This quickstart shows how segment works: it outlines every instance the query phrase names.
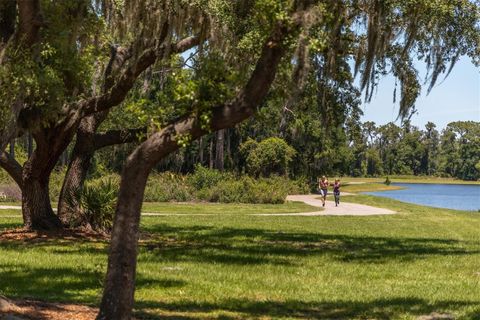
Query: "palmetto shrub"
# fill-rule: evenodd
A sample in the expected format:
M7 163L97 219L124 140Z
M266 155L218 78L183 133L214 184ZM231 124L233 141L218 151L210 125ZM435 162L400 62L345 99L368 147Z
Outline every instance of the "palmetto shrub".
M144 197L144 201L151 202L166 202L170 201L183 202L195 200L195 195L194 188L189 183L188 178L189 177L169 172L152 174L147 181Z
M86 182L80 198L80 205L85 215L88 222L94 230L110 231L112 227L119 187L119 180L113 177L106 177L93 180Z

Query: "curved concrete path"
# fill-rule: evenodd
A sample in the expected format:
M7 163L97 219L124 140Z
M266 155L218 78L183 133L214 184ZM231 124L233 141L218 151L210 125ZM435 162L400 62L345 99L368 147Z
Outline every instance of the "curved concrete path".
M301 213L283 214L274 214L277 215L294 215L313 216L318 215L347 216L361 216L380 215L395 214L396 212L388 209L373 207L371 206L353 203L347 203L340 201L339 207L336 207L334 201L327 200L324 208L322 205L322 201L318 199L321 195L291 195L287 196L287 201L296 201L303 202L309 205L316 207L323 208L324 210L316 212Z
M322 207L322 202L318 198L321 196L312 194L310 195L291 195L287 196L287 201L303 202L314 207L322 208L324 209L320 211L293 213L275 213L253 214L248 214L254 216L360 216L383 215L394 214L397 212L387 209L374 207L360 204L340 202L340 206L336 207L334 202L329 200L326 201L326 206ZM205 216L218 215L216 214L186 214L162 213L142 212L142 215L147 216L189 216L194 215ZM21 206L0 205L0 209L21 209ZM18 217L16 216L0 216L3 217ZM343 195L347 195L347 193L342 193ZM221 216L225 214L217 214Z

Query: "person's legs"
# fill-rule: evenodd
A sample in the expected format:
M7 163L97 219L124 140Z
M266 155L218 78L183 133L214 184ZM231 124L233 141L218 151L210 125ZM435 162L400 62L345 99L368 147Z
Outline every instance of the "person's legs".
M324 205L324 203L325 199L324 201L323 190L321 189L319 189L320 199L322 201L322 205Z
M327 193L327 190L323 189L322 190L322 205L325 206Z

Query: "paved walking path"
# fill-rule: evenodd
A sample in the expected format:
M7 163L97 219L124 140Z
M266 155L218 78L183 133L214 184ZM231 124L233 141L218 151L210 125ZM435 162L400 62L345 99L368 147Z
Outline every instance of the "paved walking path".
M351 203L340 202L340 206L336 207L334 201L327 200L325 208L323 208L321 200L317 199L320 195L291 195L287 196L287 201L294 201L303 202L314 207L322 208L324 209L320 211L297 213L276 213L254 214L249 214L255 216L331 216L360 216L381 215L394 214L397 212L387 209L379 208L366 205ZM142 216L203 216L224 215L226 214L187 214L165 213L142 212ZM0 209L14 209L21 210L21 206L4 205L0 205ZM8 216L2 215L3 218L12 217L19 217L17 216ZM342 193L343 195L347 195L347 193Z
M336 207L334 201L327 200L325 207L322 207L322 201L319 199L320 195L291 195L287 196L287 200L292 201L299 201L315 207L324 208L324 210L316 212L303 213L283 214L274 214L277 215L299 215L310 216L321 215L344 216L348 215L351 216L362 216L379 215L394 214L397 212L387 209L381 208L365 205L353 203L347 203L340 201L339 207ZM346 192L341 194L346 195Z

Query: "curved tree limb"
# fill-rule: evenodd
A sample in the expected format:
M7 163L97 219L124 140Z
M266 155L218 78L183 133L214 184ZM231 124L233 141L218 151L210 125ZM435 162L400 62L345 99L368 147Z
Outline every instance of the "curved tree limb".
M23 189L22 174L22 166L13 158L7 153L3 151L0 155L0 166L11 176L21 189Z
M94 137L94 149L97 150L109 146L120 144L135 142L140 142L146 139L147 130L146 126L142 128L129 129L117 130L111 130L104 132L96 133Z
M17 37L19 40L24 42L27 47L31 47L34 43L38 42L40 30L44 23L43 18L41 11L40 0L21 0L17 1L19 17L19 25Z
M80 112L82 117L108 109L109 109L121 103L125 98L129 91L132 87L140 74L156 62L157 58L162 57L165 52L180 53L192 48L200 43L200 36L192 36L181 40L176 43L162 46L158 49L154 48L149 48L143 51L139 58L127 68L125 70L116 83L112 85L111 90L99 96L95 97L79 102L78 109Z
M83 219L76 207L77 201L66 201L70 194L78 194L82 188L95 151L106 146L131 142L140 142L146 139L147 128L120 130L114 130L96 134L97 129L107 116L111 107L101 111L85 115L81 118L81 112L74 112L63 126L65 128L76 128L77 139L69 163L58 202L58 214L62 221L67 225L73 226L77 223L82 224ZM170 45L168 50L164 48L165 52L156 53L152 49L140 57L142 67L138 66L139 62L126 66L126 61L132 59L132 48L112 47L111 58L104 74L103 95L111 94L111 89L119 91L113 87L121 81L129 82L122 90L122 101L142 71L146 69L160 59L168 58L169 55L185 51L200 43L200 37L189 37ZM125 72L115 83L115 77L125 65L128 74L133 75L129 78L125 78Z

